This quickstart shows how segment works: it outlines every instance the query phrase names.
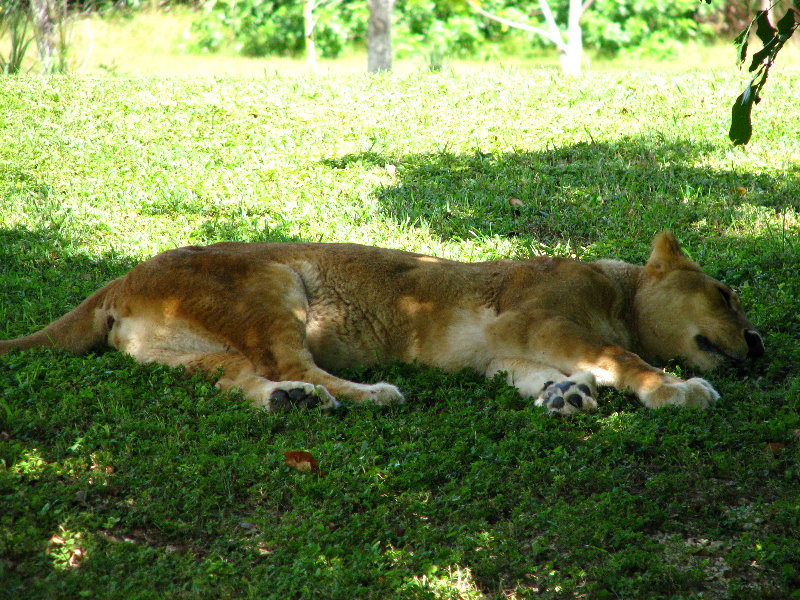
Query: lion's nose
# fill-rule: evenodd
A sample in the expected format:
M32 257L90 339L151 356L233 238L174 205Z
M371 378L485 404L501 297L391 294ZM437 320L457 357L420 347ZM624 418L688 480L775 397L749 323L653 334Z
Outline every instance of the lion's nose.
M765 350L761 336L755 330L745 330L744 335L748 348L748 358L758 358L764 356Z

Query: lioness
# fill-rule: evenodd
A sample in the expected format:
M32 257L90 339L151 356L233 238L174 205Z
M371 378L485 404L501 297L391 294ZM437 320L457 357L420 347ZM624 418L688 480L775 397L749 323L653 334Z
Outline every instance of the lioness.
M678 379L647 363L681 356L698 369L711 369L727 359L738 362L764 355L764 346L730 288L703 273L682 251L674 236L666 231L653 240L651 256L644 267L613 260L589 263L557 258L462 263L408 252L345 244L263 243L221 243L206 247L191 246L159 254L94 293L74 310L33 335L0 342L0 355L18 347L48 346L81 352L106 343L138 359L217 374L219 389L240 388L253 405L270 409L294 406L337 408L336 396L385 404L404 402L402 393L390 383L360 384L336 377L327 370L394 360L423 363L451 371L472 367L489 377L504 371L509 383L552 413L564 414L596 408L597 385L631 390L649 408L671 405L707 407L720 396L704 378Z

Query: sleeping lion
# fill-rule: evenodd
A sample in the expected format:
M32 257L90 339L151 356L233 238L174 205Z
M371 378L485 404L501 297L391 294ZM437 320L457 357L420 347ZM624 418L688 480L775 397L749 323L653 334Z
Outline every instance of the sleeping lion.
M655 238L647 264L640 266L614 260L587 262L544 257L467 264L409 252L346 244L264 243L222 243L204 247L192 246L160 253L94 293L74 310L34 334L0 343L0 353L43 345L82 353L105 344L129 354L139 361L178 365L219 377L216 384L220 389L239 388L255 407L274 409L294 406L332 409L340 405L336 397L381 404L403 403L401 390L389 383L360 384L330 374L341 368L390 361L416 362L454 371L469 367L491 377L501 371L518 392L556 415L595 409L598 385L630 390L649 408L673 405L706 408L720 397L709 382L701 378L679 379L649 364L680 356L697 369L711 369L725 361L739 362L764 355L764 345L730 288L707 275L683 253L674 236L667 231Z

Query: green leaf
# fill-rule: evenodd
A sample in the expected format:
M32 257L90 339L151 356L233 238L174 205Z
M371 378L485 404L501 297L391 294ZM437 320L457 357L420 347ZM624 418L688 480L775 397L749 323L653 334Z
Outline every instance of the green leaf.
M796 22L800 22L800 13L794 9L790 8L786 13L777 23L777 29L779 34L783 36L791 35L796 27Z
M741 65L745 61L747 54L748 46L748 42L744 41L739 48L738 63Z
M753 102L756 96L752 92L752 88L749 83L744 92L737 98L732 107L731 126L730 125L729 137L735 145L744 145L748 143L752 135L751 113Z
M767 11L759 11L756 18L757 27L756 34L765 46L775 37L776 31L772 25L770 24Z

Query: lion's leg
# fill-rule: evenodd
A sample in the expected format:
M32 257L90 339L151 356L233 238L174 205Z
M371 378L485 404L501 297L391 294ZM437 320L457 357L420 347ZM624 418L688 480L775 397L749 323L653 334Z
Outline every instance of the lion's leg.
M272 314L272 321L278 332L271 332L265 327L263 336L257 344L244 344L242 352L253 364L255 374L265 378L279 382L289 381L304 382L323 388L335 396L344 396L358 403L371 402L381 405L395 404L404 402L404 398L396 386L383 382L372 384L361 384L334 376L321 368L315 363L307 342L305 324L292 313L286 313L277 318Z
M613 345L606 345L591 351L583 362L587 369L592 371L601 385L607 385L620 389L627 389L635 393L647 408L658 408L671 405L678 406L705 408L719 400L719 395L710 383L704 379L698 377L682 380L646 363L638 355Z
M241 389L245 396L252 401L254 406L270 409L285 408L292 405L308 407L321 406L328 409L338 407L339 403L334 396L345 396L359 403L372 402L381 405L401 403L405 401L397 387L386 383L361 384L336 377L319 368L311 361L302 359L302 351L297 353L295 371L285 372L279 377L266 377L258 373L252 362L240 353L215 353L199 355L176 355L171 362L184 365L191 370L198 369L212 376L222 370L216 386L223 390L234 388Z
M589 372L581 372L570 375L548 365L523 359L496 359L490 363L486 376L492 377L499 372L505 372L508 383L517 388L523 397L534 397L536 406L545 406L551 414L569 414L582 410L594 410L597 406L596 400L597 388L594 376Z
M316 365L307 340L306 320L309 310L306 288L298 274L284 265L261 265L261 271L255 276L239 281L234 298L229 290L206 287L196 300L186 301L182 307L187 317L218 339L225 340L226 344L242 357L241 361L215 355L200 357L193 362L209 374L221 366L225 374L220 381L221 386L238 387L258 405L274 405L277 397L282 403L286 392L291 396L293 389L315 390L315 394L345 396L357 402L372 401L379 404L401 403L404 397L396 387L386 383L368 385L352 382L333 376Z
M495 334L502 342L498 352L520 354L526 354L548 368L569 376L568 381L576 381L580 373L588 372L593 376L597 385L632 391L649 409L670 405L704 408L712 404L720 397L707 380L694 378L685 381L672 376L647 363L634 353L618 346L606 343L586 330L585 326L546 311L521 318L519 313L509 315L508 319L499 321ZM556 398L572 390L560 390L557 385L549 396L546 392L539 397L545 405L548 397ZM548 376L554 382L558 382L555 378ZM539 384L540 376L534 381Z
M398 404L405 401L403 395L396 386L383 382L372 384L362 384L334 376L316 365L305 341L304 329L298 329L295 343L289 344L284 343L271 349L272 364L255 365L255 373L278 382L295 381L305 382L327 390L331 395L347 397L358 403L371 402L380 405Z
M701 378L694 378L683 380L667 374L662 370L648 364L634 353L613 345L588 343L580 341L577 349L566 360L562 358L558 364L564 368L593 373L598 385L632 391L647 408L658 408L669 405L704 408L713 404L720 397L709 382Z
M238 387L255 406L269 409L291 406L334 408L340 405L323 386L305 381L289 380L258 373L250 359L233 349L219 336L212 335L198 324L175 318L168 319L154 310L121 318L114 322L109 338L111 345L145 363L155 362L173 366L184 366L191 370L199 370L211 376L220 375L216 386L223 390Z
M307 340L306 322L309 309L306 287L297 273L284 264L257 264L247 276L219 280L204 270L200 279L175 279L174 288L153 292L144 281L133 281L134 287L117 307L109 339L111 345L143 362L157 362L173 366L182 365L214 375L223 372L217 384L221 389L238 388L257 406L272 408L291 405L334 407L339 405L333 395L344 395L358 402L373 401L380 404L402 402L403 398L397 388L385 383L363 385L333 376L316 365Z
M586 340L579 337L574 340L568 352L553 350L553 363L556 367L569 373L588 372L593 375L598 385L612 387L633 392L647 408L657 408L670 405L705 408L713 404L720 397L709 382L701 378L679 379L647 363L636 354L615 345L597 343L593 340Z
M380 405L387 405L404 403L405 399L400 391L396 386L383 382L372 384L363 384L354 382L337 377L312 364L307 366L300 378L304 381L310 381L326 388L334 395L346 397L358 403L370 402Z
M254 407L270 410L279 410L293 407L304 408L320 407L324 410L336 409L340 404L324 386L304 381L273 381L257 374L251 362L241 354L234 352L224 353L174 355L174 363L186 366L190 370L200 370L211 376L219 375L216 385L220 390L239 389Z

